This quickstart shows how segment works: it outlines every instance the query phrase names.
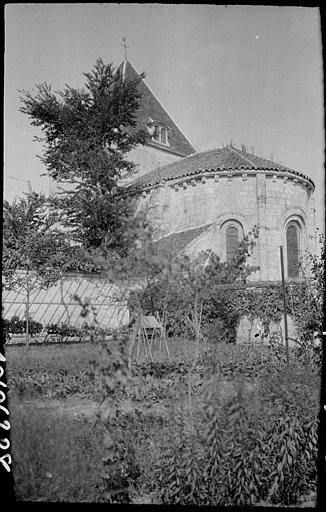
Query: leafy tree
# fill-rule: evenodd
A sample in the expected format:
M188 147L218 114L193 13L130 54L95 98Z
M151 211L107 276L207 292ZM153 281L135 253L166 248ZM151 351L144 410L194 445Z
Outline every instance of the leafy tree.
M252 252L255 241L258 236L258 228L254 227L244 238L239 247L237 254L231 262L223 262L212 250L204 251L193 260L184 255L177 257L167 253L162 254L150 239L150 233L147 240L138 251L142 262L142 289L139 288L132 298L131 308L137 304L137 295L141 303L141 307L144 311L153 314L156 310L162 315L167 312L172 322L171 327L179 327L186 332L190 328L195 334L197 341L201 338L200 330L202 315L211 299L223 295L223 286L239 280L245 282L248 276L257 268L249 265L245 262ZM134 270L137 269L137 260L131 266Z
M56 217L48 210L45 195L33 192L15 200L12 204L4 200L3 211L3 275L5 279L5 285L10 288L13 283L15 273L19 270L27 269L37 271L39 277L47 282L54 278L64 261L62 251L67 249L67 235L56 229Z
M19 290L23 289L26 293L26 338L28 344L30 318L29 307L30 293L37 288L46 288L60 279L66 270L78 268L79 260L77 252L78 248L71 246L68 235L57 227L57 216L48 209L46 198L43 194L32 192L12 203L4 201L3 210L3 253L2 257L3 271L3 283L5 288Z
M134 171L136 165L126 159L125 155L138 144L143 144L146 139L145 131L136 129L135 113L140 103L140 95L137 89L138 80L123 80L122 73L98 59L90 73L84 73L86 80L84 88L78 89L66 85L63 91L52 92L51 86L45 83L36 86L36 95L22 90L21 100L23 105L20 110L31 118L32 125L40 127L45 137L39 139L44 145L42 160L48 175L59 184L63 184L63 191L52 198L52 203L62 215L61 223L70 229L75 240L87 249L97 249L99 253L105 254L109 251L124 251L126 247L125 233L127 220L132 210L132 201L121 197L119 179Z
M298 332L299 342L305 353L310 349L320 351L320 347L315 345L316 337L322 339L323 333L325 286L325 266L326 246L324 234L319 233L319 254L309 254L305 262L301 262L303 280L299 300L295 300L294 315L294 319Z

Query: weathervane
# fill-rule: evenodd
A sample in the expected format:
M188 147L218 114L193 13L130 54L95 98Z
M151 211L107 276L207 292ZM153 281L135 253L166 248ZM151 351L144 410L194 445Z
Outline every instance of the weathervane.
M127 37L122 37L121 39L123 40L123 44L121 44L119 45L124 47L125 59L126 61L127 59L127 48L128 48L130 47L126 45L126 43Z

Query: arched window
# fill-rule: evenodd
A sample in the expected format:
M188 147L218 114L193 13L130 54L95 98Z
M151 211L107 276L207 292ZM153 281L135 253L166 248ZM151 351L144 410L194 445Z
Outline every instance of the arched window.
M234 226L229 226L226 230L226 262L230 262L236 254L239 246L239 235L238 228Z
M293 279L299 277L299 230L297 225L293 222L288 225L286 231L286 235L287 257L287 270L288 278Z

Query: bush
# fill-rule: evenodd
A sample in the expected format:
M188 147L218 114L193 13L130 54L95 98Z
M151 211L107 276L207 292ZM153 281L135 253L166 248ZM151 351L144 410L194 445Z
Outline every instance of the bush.
M55 369L55 371L47 370L39 368L16 371L14 374L9 374L8 379L11 392L25 398L46 397L61 398L65 398L69 396L76 395L85 397L94 395L95 389L94 372L90 369L68 373L66 369Z
M235 380L235 394L224 401L221 396L219 379L215 375L206 389L205 400L196 402L198 408L196 413L185 407L176 408L171 414L168 431L160 450L160 456L156 464L154 491L163 504L230 505L277 504L296 504L302 496L316 488L317 426L318 398L313 402L309 396L312 389L309 384L303 385L300 372L289 376L283 369L279 371L274 367L272 373L259 380L256 391L247 392L242 378Z
M105 421L110 418L110 434L107 438L112 463L106 466L106 489L118 488L122 491L109 497L114 502L127 502L131 499L130 490L150 496L151 502L159 504L210 505L297 504L301 497L316 489L317 423L319 399L318 376L312 372L307 373L295 360L287 369L285 358L265 347L212 344L196 368L153 363L136 366L131 381L124 391L116 389L104 404ZM155 452L146 453L146 469L141 460L140 451L127 447L122 432L126 432L141 410L135 405L138 400L148 405L159 400L165 404L159 432L151 429L150 440L154 442ZM113 378L106 381L112 391ZM122 378L121 368L117 366L118 377ZM121 405L126 401L121 399L124 392L128 405ZM141 447L146 450L145 440L141 439ZM121 366L121 359L117 352L111 352L117 357ZM124 420L128 426L121 427ZM138 428L134 427L134 437Z
M46 330L48 334L57 335L61 336L62 337L82 337L85 333L85 329L68 325L68 324L63 323L61 324L50 324L46 326Z
M11 394L18 395L24 399L45 397L62 398L74 395L82 397L91 397L95 393L97 383L94 368L90 363L96 356L96 352L91 344L78 345L74 347L57 344L50 346L39 345L29 347L28 351L23 347L9 345L7 357L8 362L7 371L8 384Z
M319 404L319 375L293 360L288 371L284 356L267 347L212 343L193 369L190 359L187 363L177 361L133 363L131 380L127 383L120 367L123 362L110 341L108 345L110 361L113 369L104 376L107 386L112 386L112 374L123 380L101 412L112 419L110 432L114 441L116 458L113 465L106 466L106 481L102 481L99 475L101 469L100 460L103 454L102 435L109 447L111 441L102 422L103 431L95 448L91 430L80 424L80 437L72 423L70 427L48 431L44 420L34 429L34 416L29 431L19 417L17 427L27 430L22 445L28 442L28 431L40 439L38 449L30 442L26 458L16 459L22 468L19 478L20 496L61 500L70 494L73 500L91 499L107 501L112 488L118 492L109 497L114 502L132 502L145 498L152 503L209 505L296 504L305 495L316 489L317 419ZM89 372L87 360L95 357L94 344L73 346L31 347L28 352L18 347L10 347L8 362L9 385L14 394L20 388L21 396L51 396L62 398L75 395L91 397L95 392L102 399L102 376ZM62 469L53 448L63 435L68 437L62 441L62 450L70 450L65 456L59 447ZM77 470L82 458L74 450L85 450L86 462L79 475L69 474ZM94 487L85 487L86 471ZM104 364L101 344L97 358ZM112 411L117 407L120 413L111 418ZM52 481L43 475L49 471L53 476ZM99 458L90 464L93 452ZM31 466L27 465L27 457L31 457ZM55 472L48 468L50 462Z
M49 335L54 335L58 336L62 339L71 337L75 338L79 338L79 341L82 341L85 337L85 336L90 334L94 332L93 330L86 327L71 326L71 325L64 323L57 324L50 324L46 326L46 330ZM110 332L108 329L96 327L96 333L99 338L107 336Z
M26 334L26 320L20 320L18 316L14 316L10 319L3 319L3 328L5 334ZM43 330L43 325L40 323L32 319L29 319L29 334L33 336L33 335L38 334Z

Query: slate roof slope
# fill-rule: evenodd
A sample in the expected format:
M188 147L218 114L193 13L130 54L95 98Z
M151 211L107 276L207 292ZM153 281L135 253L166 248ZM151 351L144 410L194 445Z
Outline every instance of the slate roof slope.
M155 140L150 140L150 145L175 153L181 156L186 156L195 153L195 149L183 134L146 84L144 80L141 80L139 84L138 89L142 96L140 105L136 113L137 128L146 128L146 124L150 118L155 122L163 123L168 128L168 137L169 145L161 144ZM130 80L139 79L139 75L129 61L123 61L118 68L123 75L125 80Z
M133 181L130 188L137 189L156 184L163 180L170 180L189 176L203 172L205 170L223 171L228 170L255 170L253 169L280 171L285 171L306 178L313 184L313 181L308 177L296 171L290 169L280 164L230 146L227 146L222 148L210 150L194 154L176 161L163 167L155 169Z
M166 255L171 254L179 254L194 240L213 224L208 224L206 225L187 230L181 232L173 233L160 239L155 242L155 247L156 251L160 254Z

